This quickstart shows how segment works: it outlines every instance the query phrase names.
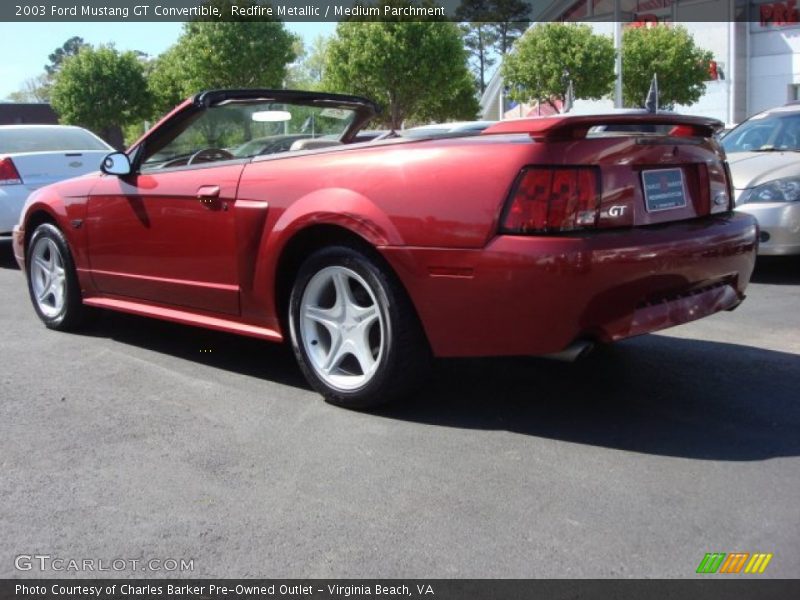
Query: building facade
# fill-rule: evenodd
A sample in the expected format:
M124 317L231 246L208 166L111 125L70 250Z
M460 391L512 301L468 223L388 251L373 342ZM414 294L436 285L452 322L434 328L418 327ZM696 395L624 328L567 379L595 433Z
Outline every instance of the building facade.
M759 112L800 98L800 0L765 1L721 0L570 0L554 2L536 16L538 21L587 21L597 33L612 36L619 46L622 28L629 26L667 26L678 21L688 29L699 46L713 53L717 78L708 80L705 95L694 105L676 107L676 111L713 117L728 123L737 123ZM484 118L505 118L536 115L536 106L510 107L503 97L504 83L497 72L480 101ZM577 112L608 109L615 107L615 99L598 101L577 100L573 109Z

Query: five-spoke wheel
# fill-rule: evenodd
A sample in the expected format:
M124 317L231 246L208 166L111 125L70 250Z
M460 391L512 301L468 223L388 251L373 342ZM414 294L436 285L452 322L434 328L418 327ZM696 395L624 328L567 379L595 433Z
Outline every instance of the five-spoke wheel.
M330 402L338 405L361 408L381 404L409 392L425 375L430 358L430 352L413 308L403 289L379 258L364 249L345 246L323 248L311 255L302 266L294 285L290 300L290 332L293 346L302 370L311 384Z
M42 313L51 318L57 316L63 310L66 293L66 283L64 267L64 258L53 240L48 237L40 237L32 247L30 273L34 300Z
M44 223L35 228L27 247L26 265L29 293L37 314L48 328L65 330L74 328L81 324L87 315L87 308L82 305L80 289L69 249L62 232L54 224Z
M319 271L311 278L302 297L300 313L304 349L320 377L331 386L344 390L356 389L366 384L375 373L380 362L386 339L384 332L386 326L375 296L368 283L356 272L342 266L330 266Z

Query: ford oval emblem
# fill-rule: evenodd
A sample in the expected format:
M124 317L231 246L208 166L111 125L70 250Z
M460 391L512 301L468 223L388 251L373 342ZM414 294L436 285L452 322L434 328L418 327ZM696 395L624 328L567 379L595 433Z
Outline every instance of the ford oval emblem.
M73 161L67 164L69 166L73 168L77 168L83 166L83 163L79 161Z

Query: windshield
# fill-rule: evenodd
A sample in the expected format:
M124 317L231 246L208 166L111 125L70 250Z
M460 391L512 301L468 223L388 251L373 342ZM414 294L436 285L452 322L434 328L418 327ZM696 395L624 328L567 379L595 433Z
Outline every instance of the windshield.
M800 151L800 111L791 113L770 113L753 117L731 131L721 140L721 144L727 153L762 151Z
M241 159L293 150L299 140L325 137L335 144L349 128L356 115L354 110L303 104L295 104L259 101L225 103L212 106L204 110L185 123L183 129L161 147L151 147L151 154L145 157L142 169L167 168L236 159Z
M109 151L110 147L84 129L64 127L38 127L24 127L0 128L0 153L15 153L65 151L85 151L98 150Z

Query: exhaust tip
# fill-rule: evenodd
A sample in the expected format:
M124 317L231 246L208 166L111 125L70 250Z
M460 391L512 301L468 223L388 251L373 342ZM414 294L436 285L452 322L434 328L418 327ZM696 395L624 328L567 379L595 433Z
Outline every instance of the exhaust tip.
M577 340L560 352L546 355L542 357L567 362L573 362L585 358L594 349L595 345L593 342L585 340Z

